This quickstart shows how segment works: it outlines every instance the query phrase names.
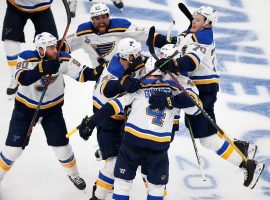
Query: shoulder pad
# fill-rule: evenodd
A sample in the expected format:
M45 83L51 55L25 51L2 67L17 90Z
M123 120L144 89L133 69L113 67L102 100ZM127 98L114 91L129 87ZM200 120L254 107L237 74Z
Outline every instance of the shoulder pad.
M87 23L83 23L78 26L76 33L77 36L87 34L93 33L93 26L92 22L85 22Z
M192 34L192 37L193 41L197 43L209 45L213 43L213 32L212 28L206 28L208 29L203 29Z
M114 55L109 63L108 67L107 68L107 69L110 73L118 78L122 77L123 73L124 75L125 70L121 63L119 61L119 57L117 53L116 55Z
M125 31L130 27L131 23L131 22L125 19L119 18L114 18L110 20L109 29L108 27L108 32L123 32Z
M69 61L71 57L70 55L63 51L61 51L59 55L59 60L64 61Z
M27 60L31 62L32 61L36 61L40 59L40 57L37 51L35 50L36 51L30 50L26 50L28 51L24 51L19 54L19 58L20 57L25 60Z

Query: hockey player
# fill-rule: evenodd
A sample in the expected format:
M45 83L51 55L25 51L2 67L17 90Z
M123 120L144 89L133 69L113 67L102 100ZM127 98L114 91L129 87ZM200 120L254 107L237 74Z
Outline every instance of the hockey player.
M28 145L29 140L25 142L26 135L34 113L42 93L48 74L52 74L52 78L45 94L44 99L41 105L37 121L40 121L46 136L48 145L51 146L60 163L64 168L69 178L79 190L83 190L86 186L85 182L79 175L74 154L68 140L65 136L67 132L66 126L62 112L62 107L64 100L64 81L63 74L67 75L79 81L93 80L97 79L95 70L83 65L66 53L61 52L58 59L56 44L57 40L54 36L47 32L43 32L35 37L36 51L25 51L19 54L19 59L17 64L16 79L20 85L15 100L15 107L11 119L8 134L6 140L6 145L2 150L0 154L0 182L4 176L11 168L14 163L23 152L22 145Z
M217 14L215 10L208 6L202 6L194 12L194 17L191 28L183 32L178 39L178 48L181 53L181 57L170 61L169 63L164 65L161 69L164 73L167 69L173 72L188 72L189 77L199 89L199 97L203 104L203 109L208 113L211 118L215 120L214 107L219 89L219 75L217 72L217 64L215 50L215 45L213 37L213 32L212 28L217 21ZM236 140L235 144L243 153L247 157L251 158L245 163L235 150L222 136L204 116L202 113L195 116L186 115L187 120L190 124L195 137L200 139L202 146L216 152L219 156L237 166L244 169L245 175L244 185L253 188L255 185L264 167L264 164L258 163L253 159L255 155L257 147L246 142ZM157 66L163 63L166 59L165 58L156 62Z
M95 87L93 94L93 110L95 114L105 103L119 94L124 92L133 93L142 87L141 86L140 82L127 73L134 63L134 60L141 56L141 44L132 38L125 38L119 41L117 53L112 58L107 68L105 68L100 78ZM101 199L105 199L108 194L112 193L114 178L113 172L116 159L122 139L121 133L124 122L124 116L122 112L97 124L97 140L101 151L102 159L106 161L102 169L100 169L99 175L93 190L93 195L91 200ZM89 136L86 137L80 133L83 139L87 140ZM138 70L143 64L136 69Z
M118 43L122 38L126 38L130 37L135 39L140 42L146 42L148 35L148 30L146 29L135 26L129 21L125 19L121 18L114 18L110 19L110 15L109 8L105 4L101 3L97 3L92 5L90 9L90 21L85 23L80 24L77 29L76 33L69 36L66 41L70 52L74 51L81 48L87 53L94 67L95 66L108 62L116 53Z
M26 23L29 18L33 22L35 29L35 35L39 34L42 32L48 32L58 38L57 30L52 12L50 8L52 1L44 0L34 0L30 1L20 0L7 0L7 8L4 20L3 26L2 37L2 41L4 41L4 48L7 60L8 65L10 69L11 75L11 81L8 87L6 92L9 97L9 99L13 99L18 88L18 84L15 79L15 75L17 59L21 49L20 43L25 42L24 29Z
M170 80L163 80L161 72L158 70L146 79L142 81L143 88L132 94L127 94L119 98L113 99L107 103L97 112L87 120L83 120L81 125L80 134L89 137L98 122L122 111L125 106L131 104L131 109L124 127L124 138L118 154L114 171L115 176L113 197L114 200L129 199L129 195L133 179L135 178L136 172L139 165L147 171L147 179L148 183L147 196L147 200L163 199L165 185L167 184L169 175L169 163L167 151L170 145L172 133L171 131L173 126L174 116L179 113L179 108L182 108L191 115L199 113L198 110L184 94L180 93L175 84ZM151 95L156 92L159 92L170 97L172 101L166 103L166 107L162 109L151 106L148 102ZM154 58L150 57L147 61L144 68L140 71L140 77L144 76L154 68ZM190 90L194 96L198 101L198 95L189 87Z

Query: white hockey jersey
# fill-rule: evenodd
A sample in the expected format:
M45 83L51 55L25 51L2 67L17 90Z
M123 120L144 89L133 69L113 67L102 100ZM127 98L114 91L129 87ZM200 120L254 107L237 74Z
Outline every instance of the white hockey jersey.
M22 109L30 112L34 110L37 106L41 97L42 92L48 75L44 76L40 79L29 85L26 83L20 83L20 77L27 71L33 69L38 63L41 59L37 51L25 51L19 54L19 58L17 64L17 70L15 76L16 79L20 84L18 90L15 100L15 105L18 109ZM62 106L64 99L64 90L65 84L63 74L67 75L79 81L84 82L83 72L86 67L73 58L69 55L64 52L60 52L59 58L62 62L60 66L58 74L53 74L43 100L40 108L41 112L54 107Z
M119 61L120 58L118 54L115 54L111 60L107 68L104 68L102 74L96 84L93 93L93 101L94 111L97 110L98 110L106 103L113 98L108 98L104 96L103 91L104 87L106 87L107 82L111 80L119 80L122 76L124 74L125 70L121 63ZM123 120L124 118L123 112L121 112L116 115L112 116L112 118L119 120Z
M135 39L144 45L148 37L148 29L138 27L134 25L129 21L125 19L119 18L114 18L109 20L110 21L107 33L99 35L92 22L87 22L82 24L78 26L76 33L71 35L67 37L66 41L71 52L81 48L87 53L94 67L98 65L97 58L101 57L108 61L112 58L114 54L116 54L117 47L119 40L130 37Z
M220 80L219 75L217 71L217 60L215 50L215 43L213 37L213 32L211 28L207 29L203 29L195 33L192 33L188 30L180 34L178 38L178 49L182 56L186 55L190 57L196 65L196 70L188 73L190 78L197 86L207 85L212 84L218 84Z
M119 98L113 99L108 102L114 107L115 113L119 113L127 105L131 105L131 110L124 128L125 132L125 140L137 146L148 148L156 150L167 150L171 141L172 131L173 124L175 115L179 114L179 109L173 108L175 109L170 110L166 108L164 109L151 109L148 101L153 92L157 91L169 93L178 94L179 91L174 82L169 80L151 79L145 79L143 82L143 88L132 94L127 94ZM198 108L194 106L183 110L189 114L198 114ZM196 97L199 94L195 94Z
M48 9L53 1L54 0L8 0L8 2L18 9L24 12L30 13L42 11Z

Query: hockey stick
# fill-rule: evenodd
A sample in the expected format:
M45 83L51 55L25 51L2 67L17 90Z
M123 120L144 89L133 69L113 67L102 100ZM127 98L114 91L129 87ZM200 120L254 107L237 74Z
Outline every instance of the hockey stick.
M203 180L204 181L206 181L206 179L202 166L200 157L197 147L193 132L192 128L190 124L190 122L187 116L185 116L185 119L187 123L187 127L189 131L193 145L195 153L197 160L201 173Z
M23 144L22 149L25 149L26 144L30 137L32 132L32 130L35 125L42 102L48 87L49 86L52 75L50 74L49 74L44 85L44 87L39 101L37 106L30 124L25 138ZM69 6L67 0L62 0L63 3L66 11L67 17L67 24L65 30L65 31L62 38L59 46L57 50L57 57L59 56L61 49L64 43L64 41L67 35L71 21L71 18Z
M175 25L175 21L173 20L170 24L168 31L167 32L166 39L169 43L171 40L171 33L174 26Z
M188 19L190 21L190 25L189 25L188 29L191 28L192 24L193 16L185 5L186 4L180 3L178 5L179 8L182 12Z
M166 72L177 85L178 87L193 103L202 113L213 126L222 134L224 138L236 151L242 158L245 162L247 161L247 157L240 151L238 147L236 147L234 143L231 140L224 132L216 123L208 114L189 94L177 80L175 76L169 71L167 70ZM154 37L152 37L149 43L149 51L152 56L157 60L159 60L154 50ZM150 32L152 28L152 32L156 30L155 29L154 27L151 27L149 32L149 36L150 34ZM152 33L151 33L152 35L154 34ZM150 36L148 37L150 38Z

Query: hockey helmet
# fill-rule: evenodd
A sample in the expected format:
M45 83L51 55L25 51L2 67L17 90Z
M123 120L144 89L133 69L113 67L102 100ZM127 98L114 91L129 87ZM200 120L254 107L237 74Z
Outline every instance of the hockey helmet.
M177 49L175 44L167 44L163 46L160 50L160 58L166 58L172 55L173 55L173 54Z
M109 15L110 14L109 9L104 3L96 3L98 4L93 4L90 9L90 18L92 19L94 17L107 14Z
M145 66L141 69L140 73L140 77L143 77L144 76L155 68L155 64L156 60L154 57L149 57L145 64ZM151 75L162 76L162 72L158 69L151 74Z
M141 55L142 48L141 44L134 39L132 38L123 38L125 39L121 39L118 44L117 53L119 53L119 56L122 58L129 60L129 56L132 55L134 56L134 59Z
M41 55L39 56L44 57L46 50L47 47L49 46L56 45L57 43L57 38L55 37L51 34L47 32L43 32L41 33L37 35L36 34L35 41L35 45L38 52L40 55L39 49L42 48L44 52L44 55Z
M212 27L213 26L217 23L218 19L218 16L216 10L209 6L201 6L201 7L195 10L193 16L197 15L195 14L200 14L204 16L206 19L205 24L207 24L211 22Z

